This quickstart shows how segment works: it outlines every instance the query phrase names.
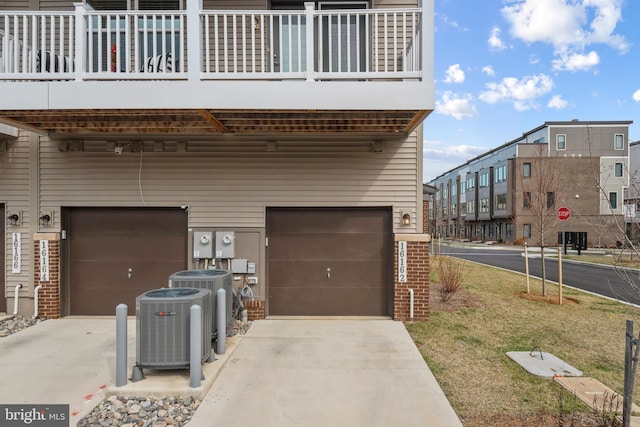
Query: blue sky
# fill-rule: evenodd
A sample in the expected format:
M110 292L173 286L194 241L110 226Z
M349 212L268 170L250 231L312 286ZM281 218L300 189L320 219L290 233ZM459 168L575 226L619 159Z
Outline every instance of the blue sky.
M592 120L633 120L629 136L630 142L640 140L640 0L435 0L435 51L434 74L436 85L436 110L424 121L424 182L428 181L475 156L513 139L547 121Z

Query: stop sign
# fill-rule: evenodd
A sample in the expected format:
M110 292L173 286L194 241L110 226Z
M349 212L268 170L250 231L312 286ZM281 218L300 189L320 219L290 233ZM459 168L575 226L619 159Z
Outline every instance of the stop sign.
M569 209L565 207L562 207L558 209L556 213L558 219L562 221L566 221L567 220L571 217L571 213Z

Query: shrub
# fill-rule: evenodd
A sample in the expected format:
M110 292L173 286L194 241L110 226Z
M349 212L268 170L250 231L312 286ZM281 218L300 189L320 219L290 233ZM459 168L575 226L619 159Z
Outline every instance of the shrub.
M448 301L454 294L460 290L462 283L465 264L464 260L445 256L437 256L435 260L434 266L440 281L439 296L441 301L444 302Z

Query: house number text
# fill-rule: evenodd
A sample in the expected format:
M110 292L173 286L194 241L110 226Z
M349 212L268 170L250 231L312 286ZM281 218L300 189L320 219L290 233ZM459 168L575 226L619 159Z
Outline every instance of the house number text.
M407 283L407 241L398 241L398 283Z
M21 233L12 233L12 273L21 273Z
M49 281L49 240L40 240L40 281L45 282Z

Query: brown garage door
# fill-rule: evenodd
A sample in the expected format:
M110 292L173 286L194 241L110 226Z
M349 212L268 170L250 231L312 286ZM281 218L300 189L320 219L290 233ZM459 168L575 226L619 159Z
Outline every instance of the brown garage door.
M107 208L67 208L65 226L67 235L65 256L68 268L68 281L69 315L114 315L117 304L124 303L128 305L129 314L135 314L135 297L148 290L167 286L168 276L174 272L184 270L187 265L187 253L188 223L186 211L181 209Z
M0 203L0 219L2 219L0 222L0 235L4 240L2 245L0 245L0 259L4 261L0 263L0 312L6 312L6 294L5 285L6 287L5 278L5 261L6 263L5 254L6 241L5 234L5 222L6 218L4 205Z
M387 316L390 312L390 295L392 248L391 210L384 208L357 208L351 209L335 208L269 208L267 212L268 258L268 315L353 316Z

